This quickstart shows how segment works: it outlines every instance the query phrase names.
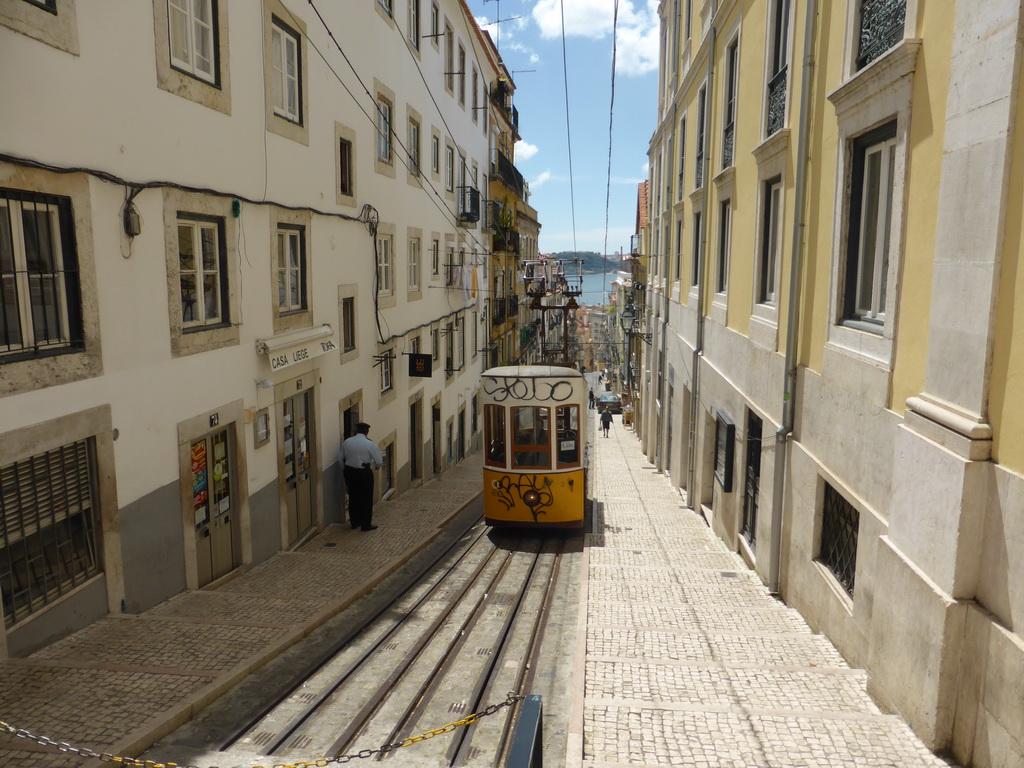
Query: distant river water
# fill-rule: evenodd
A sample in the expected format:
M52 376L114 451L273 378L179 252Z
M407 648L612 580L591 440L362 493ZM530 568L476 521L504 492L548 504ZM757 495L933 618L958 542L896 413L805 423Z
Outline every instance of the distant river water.
M610 271L606 274L583 274L583 293L578 302L593 306L605 305L609 303L609 296L611 292L610 282L618 276L618 271Z

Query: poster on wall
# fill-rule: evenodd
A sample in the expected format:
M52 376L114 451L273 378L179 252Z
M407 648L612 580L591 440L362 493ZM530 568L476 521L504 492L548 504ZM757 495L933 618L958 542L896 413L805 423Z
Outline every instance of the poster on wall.
M193 504L195 512L195 523L197 527L204 523L208 520L207 504L208 496L208 477L206 440L200 440L191 446L191 464Z

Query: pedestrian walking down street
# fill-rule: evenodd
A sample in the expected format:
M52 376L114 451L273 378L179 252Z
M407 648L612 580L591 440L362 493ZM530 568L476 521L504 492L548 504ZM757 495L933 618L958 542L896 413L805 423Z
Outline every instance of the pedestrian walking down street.
M589 408L592 409L595 407L595 399L594 395L593 390L589 390Z
M604 410L600 415L600 420L603 431L606 438L609 437L609 432L610 426L613 420L612 413L607 405Z
M352 529L358 528L362 531L371 531L377 528L372 522L374 483L374 470L383 465L383 458L380 450L368 436L371 425L361 422L355 426L356 434L344 441L341 446L339 457L349 498L349 517Z

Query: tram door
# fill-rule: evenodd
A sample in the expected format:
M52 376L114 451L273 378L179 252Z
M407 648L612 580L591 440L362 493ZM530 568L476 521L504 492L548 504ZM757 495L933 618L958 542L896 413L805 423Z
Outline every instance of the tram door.
M198 585L203 586L228 573L238 566L238 550L237 533L233 521L235 451L233 437L230 430L226 429L208 435L191 443L190 451L196 542Z
M288 546L292 545L313 526L313 501L311 471L314 464L313 437L311 429L311 393L306 391L283 401L282 437L284 452L284 486L288 531Z

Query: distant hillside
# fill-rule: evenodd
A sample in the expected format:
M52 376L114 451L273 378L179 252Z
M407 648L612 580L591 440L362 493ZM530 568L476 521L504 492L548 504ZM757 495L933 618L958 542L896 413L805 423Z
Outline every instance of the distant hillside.
M564 259L581 258L583 261L583 272L589 274L601 274L605 272L614 272L618 270L620 262L618 255L602 257L599 253L586 251L582 252L574 251L567 251L548 254L552 257L558 259Z

